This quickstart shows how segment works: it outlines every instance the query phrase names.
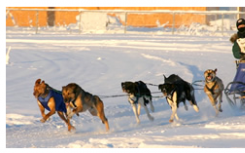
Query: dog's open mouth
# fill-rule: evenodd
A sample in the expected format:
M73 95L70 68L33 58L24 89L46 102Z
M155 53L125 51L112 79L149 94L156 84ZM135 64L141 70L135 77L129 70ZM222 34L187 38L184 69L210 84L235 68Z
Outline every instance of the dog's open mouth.
M206 80L211 81L213 78L213 76L208 76L207 75Z

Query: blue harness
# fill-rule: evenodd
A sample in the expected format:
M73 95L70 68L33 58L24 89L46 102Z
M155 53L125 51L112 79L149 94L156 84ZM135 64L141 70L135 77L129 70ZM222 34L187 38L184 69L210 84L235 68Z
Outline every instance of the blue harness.
M48 94L45 98L43 98L40 96L39 95L38 99L44 108L48 110L49 112L50 110L50 108L48 106L48 102L51 97L53 97L55 100L55 107L56 111L67 112L65 102L64 104L63 98L60 92L54 90L50 90Z

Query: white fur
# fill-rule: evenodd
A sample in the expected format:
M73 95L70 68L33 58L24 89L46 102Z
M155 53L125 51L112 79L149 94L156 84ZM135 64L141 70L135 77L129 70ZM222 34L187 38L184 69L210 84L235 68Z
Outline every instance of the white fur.
M172 113L170 119L171 120L173 120L175 116L176 120L180 119L179 118L177 114L177 95L176 90L173 94L172 99L171 101L168 97L167 100L168 102L171 107L172 111Z
M129 94L129 95L128 99L131 104L132 108L136 118L136 120L138 124L140 123L140 119L139 118L141 106L144 107L146 113L149 119L149 120L153 121L154 119L155 118L151 116L147 107L147 106L144 105L144 98L148 100L151 108L152 113L154 111L154 107L152 103L152 102L149 97L143 96L138 99L138 104L134 104L134 102L136 99L136 98L133 94ZM138 110L137 108L138 106Z
M173 121L175 117L176 120L179 120L179 118L177 114L177 93L176 91L173 93L172 100L168 98L167 99L169 105L171 106L172 112L170 119L172 121ZM197 105L193 105L193 109L197 112L199 111L199 107L198 109ZM185 109L188 110L188 108L186 104L184 102ZM180 96L184 96L183 94Z

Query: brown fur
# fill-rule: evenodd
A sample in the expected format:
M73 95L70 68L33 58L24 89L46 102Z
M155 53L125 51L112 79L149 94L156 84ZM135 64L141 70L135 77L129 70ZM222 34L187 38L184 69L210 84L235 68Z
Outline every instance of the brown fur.
M107 118L105 116L104 110L104 106L102 101L98 96L94 95L91 94L85 91L78 85L74 83L71 83L66 86L63 86L62 89L62 93L64 101L69 106L73 108L72 112L68 113L68 117L70 118L75 114L79 113L80 112L84 112L87 110L94 116L98 116L102 121L103 125L104 123L107 131L109 130L109 126ZM75 108L73 104L75 104L76 107Z
M34 90L33 94L37 100L40 111L43 118L40 121L43 123L51 116L56 113L55 105L56 103L54 98L52 97L49 99L48 104L49 109L50 107L50 112L46 114L45 113L45 109L42 105L38 99L39 96L46 97L48 94L50 89L54 89L44 82L43 80L41 83L41 79L37 79L34 86ZM70 124L70 120L63 115L65 114L61 111L57 111L58 114L61 119L66 123L68 127L68 131L75 128Z
M233 43L239 38L237 34L236 33L232 35L230 39L230 42Z
M222 112L221 106L222 98L222 93L224 89L224 86L222 80L216 76L217 69L213 70L209 69L204 72L205 80L204 92L206 93L209 98L212 105L215 109L216 113L217 116L219 111ZM219 102L218 109L216 108L217 100L219 97Z

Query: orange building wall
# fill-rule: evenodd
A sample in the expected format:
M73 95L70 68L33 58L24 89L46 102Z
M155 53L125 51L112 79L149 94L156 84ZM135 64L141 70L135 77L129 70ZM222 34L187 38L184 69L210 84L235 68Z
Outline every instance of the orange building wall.
M17 25L20 26L28 27L32 26L36 26L36 11L10 11L10 12L14 18ZM40 11L38 16L38 20L39 26L47 26L47 12L45 11ZM14 26L13 21L11 19L10 15L8 15L6 21L6 26ZM36 8L41 9L46 9L49 7L23 7L20 8L26 9ZM21 7L11 7L12 8L19 8Z
M174 17L170 14L161 14L157 13L159 14L128 14L127 19L127 25L132 26L143 27L141 26L148 27L155 27L157 26L156 22L157 20L162 24L169 22L167 26L172 26L173 18ZM144 10L148 11L153 10L190 10L205 11L207 7L54 7L57 9L75 9L98 10ZM36 26L36 11L10 11L14 17L16 21L18 26ZM206 21L206 16L204 15L186 14L180 15L182 14L176 14L175 17L175 23L176 27L180 26L181 25L187 25L187 26L194 22L205 23ZM60 25L68 25L71 23L76 23L76 16L80 13L78 12L61 12L57 11L59 12L55 12L55 25L59 26ZM47 12L45 11L41 11L43 12L39 12L39 26L47 26ZM12 20L9 16L6 20L6 26L13 26ZM49 7L20 7L23 8L31 8L46 9ZM124 23L121 18L120 20L123 25ZM118 16L115 14L111 14L116 16ZM21 8L19 7L13 7L16 8ZM31 24L29 21L32 20Z

